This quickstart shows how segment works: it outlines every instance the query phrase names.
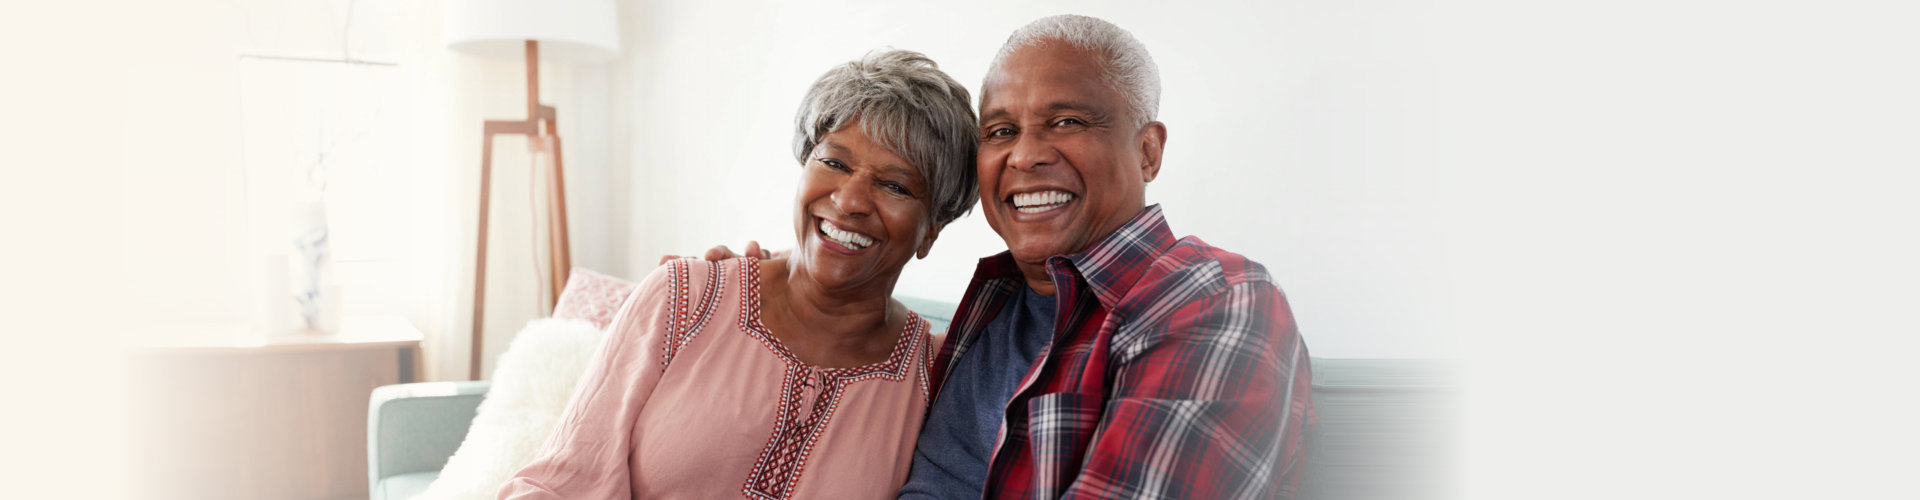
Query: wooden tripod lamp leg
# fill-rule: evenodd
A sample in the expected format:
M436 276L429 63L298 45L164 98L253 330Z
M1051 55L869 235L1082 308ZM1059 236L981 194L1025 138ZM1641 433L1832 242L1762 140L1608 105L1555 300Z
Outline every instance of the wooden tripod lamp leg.
M560 140L557 134L551 133L542 137L543 147L551 157L548 201L551 291L548 305L551 312L557 305L557 299L563 291L570 274L570 249Z
M486 121L484 130L476 253L469 376L473 380L480 380L482 371L484 302L493 141L496 135L510 134L527 136L535 151L545 150L550 156L549 214L550 282L549 312L554 307L570 273L570 250L560 144L557 134L557 113L554 107L539 105L538 42L529 40L525 43L528 117L525 121ZM540 129L544 121L545 133Z
M492 153L495 131L490 123L483 131L483 148L480 184L477 238L472 307L470 363L470 380L481 380L481 362L483 347L483 339L486 262L488 239Z
M484 344L483 329L490 198L494 139L500 135L527 135L536 148L541 144L537 121L485 121L483 142L476 253L473 310L469 375L472 380L481 380L481 363Z

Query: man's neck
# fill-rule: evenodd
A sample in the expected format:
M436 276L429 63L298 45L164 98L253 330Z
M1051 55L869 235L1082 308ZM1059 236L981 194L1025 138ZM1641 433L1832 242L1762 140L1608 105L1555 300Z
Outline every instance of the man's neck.
M1040 262L1031 264L1023 262L1016 262L1025 282L1036 294L1046 296L1053 296L1056 292L1055 286L1051 279L1051 275L1047 272L1044 259Z
M1058 292L1047 269L1047 260L1053 256L1047 256L1034 261L1024 261L1017 257L1014 260L1028 286L1040 295L1051 296ZM1094 229L1100 236L1085 242L1086 246L1062 255L1084 253L1102 244L1146 210L1148 206L1142 202L1139 207L1134 209L1124 218L1118 219L1118 224L1108 227Z

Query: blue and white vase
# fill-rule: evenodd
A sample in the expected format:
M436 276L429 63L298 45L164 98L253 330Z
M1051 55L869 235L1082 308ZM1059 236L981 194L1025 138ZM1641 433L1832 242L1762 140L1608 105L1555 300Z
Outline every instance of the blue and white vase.
M333 280L328 228L324 202L297 203L294 210L293 261L291 266L292 296L295 312L307 330L328 333L337 332L340 318L340 289Z

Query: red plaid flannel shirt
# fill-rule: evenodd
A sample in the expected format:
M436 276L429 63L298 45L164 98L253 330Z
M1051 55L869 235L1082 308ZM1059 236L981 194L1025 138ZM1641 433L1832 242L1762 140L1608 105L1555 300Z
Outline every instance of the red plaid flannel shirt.
M1304 463L1305 429L1312 422L1309 357L1282 293L1261 265L1188 236L1176 241L1155 204L1083 254L1050 257L1047 265L1058 294L1055 339L1028 370L1006 409L984 491L987 498L1292 498ZM933 368L932 380L940 382L993 318L1007 297L1020 290L1022 277L1008 253L982 259Z

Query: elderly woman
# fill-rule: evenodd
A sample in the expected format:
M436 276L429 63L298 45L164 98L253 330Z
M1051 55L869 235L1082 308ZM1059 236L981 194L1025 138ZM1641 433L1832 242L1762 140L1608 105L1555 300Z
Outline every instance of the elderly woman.
M927 404L927 365L937 345L927 323L890 296L907 260L926 255L944 225L969 211L977 196L974 168L977 132L968 92L921 53L885 50L832 69L813 84L797 115L793 152L804 169L792 213L798 242L790 256L775 259L675 260L649 274L626 301L567 408L536 459L501 488L502 499L569 498L892 498L905 478Z

